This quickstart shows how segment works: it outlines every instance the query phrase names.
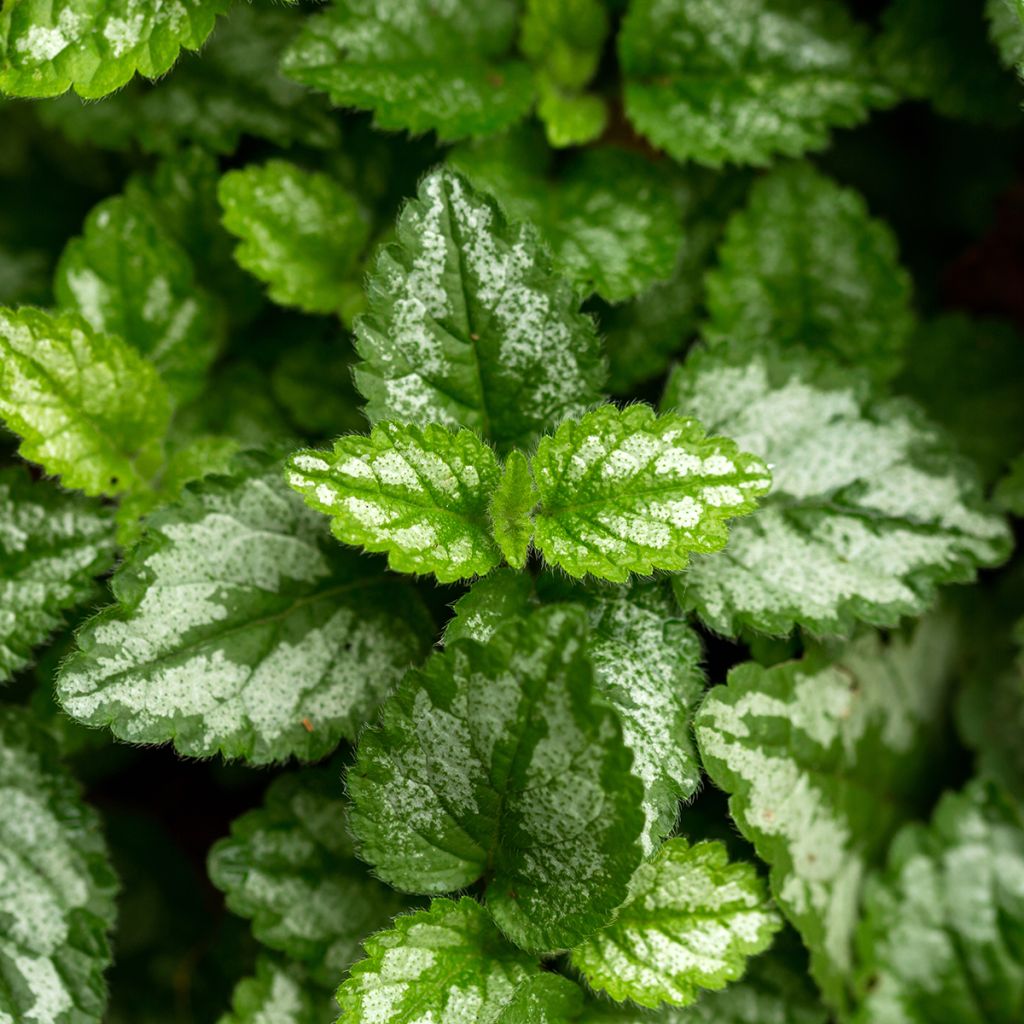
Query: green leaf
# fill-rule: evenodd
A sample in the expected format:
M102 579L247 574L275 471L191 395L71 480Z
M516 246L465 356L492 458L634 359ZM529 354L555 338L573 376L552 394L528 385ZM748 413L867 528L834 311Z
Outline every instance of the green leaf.
M324 1024L337 1014L337 1005L330 993L310 984L305 971L300 966L267 956L260 956L256 962L254 976L242 979L235 987L232 997L232 1010L219 1018L217 1024Z
M60 764L56 744L25 710L7 706L0 707L0 792L4 793L0 831L0 919L4 922L0 937L0 1019L23 1024L100 1024L107 1002L103 974L111 958L106 936L115 923L117 881L109 862L97 814L81 801L78 788Z
M528 226L508 224L493 201L473 191L461 176L443 168L430 174L398 220L397 243L380 251L368 284L369 313L357 324L357 348L364 361L355 368L356 385L368 400L366 412L371 422L428 420L472 428L503 450L531 445L539 434L567 416L578 415L599 399L606 374L593 321L579 312L579 300L570 287L552 272L547 254Z
M1024 64L1024 0L986 0L985 13L989 23L989 34L999 53L1004 65L1008 68L1018 67Z
M739 829L770 867L772 894L811 952L811 970L829 1002L840 1010L846 1005L846 983L853 965L851 943L858 916L860 888L867 868L883 856L889 839L903 822L913 816L929 790L936 767L932 760L941 735L954 639L948 620L925 618L909 640L897 635L886 644L877 634L865 634L830 658L817 649L800 661L785 663L766 669L750 661L730 671L727 686L712 688L696 717L695 730L705 768L714 783L730 793L729 810Z
M360 853L383 879L403 890L436 893L456 890L485 877L487 906L501 929L523 948L539 951L569 948L605 922L626 894L629 878L640 859L642 786L630 772L631 759L615 714L601 701L584 645L587 621L581 608L546 608L507 624L484 645L471 640L456 641L410 674L384 706L381 723L361 737L357 761L347 778L354 805L351 818Z
M621 301L670 276L684 236L670 172L635 153L611 147L584 150L553 170L551 153L536 134L527 130L458 147L448 160L476 186L493 194L513 219L533 222L553 252L556 267L586 293L595 292L612 303Z
M331 516L331 529L339 540L375 552L387 552L389 566L397 572L434 574L442 583L486 573L500 562L501 554L491 536L488 504L501 476L495 453L470 430L453 431L433 423L423 428L386 423L375 426L370 436L351 435L337 439L332 451L303 450L292 455L288 463L288 481L310 507Z
M1022 955L1024 904L1020 882L1024 872L1024 820L1020 807L989 785L975 780L962 793L946 795L937 808L930 827L914 824L902 831L892 845L887 870L868 891L866 915L858 934L863 1002L852 1020L858 1024L927 1024L940 1020L947 1024L1012 1024L1019 1019L1024 990L1024 959Z
M609 27L608 13L600 0L528 0L521 24L520 46L524 54L536 65L543 68L554 82L567 88L583 88L596 73Z
M1024 452L1015 458L1011 464L1009 471L998 484L995 494L995 500L1001 508L1020 518L1024 518Z
M765 165L777 154L793 156L826 146L831 127L851 127L865 120L871 106L890 99L869 58L866 33L835 0L700 0L676 5L652 0L632 0L619 37L619 57L625 80L625 112L639 132L679 161L693 160L716 168L727 162Z
M575 421L564 422L552 437L543 438L532 463L540 503L535 519L534 544L549 562L576 578L589 574L624 583L632 572L647 574L654 568L683 569L691 553L718 551L727 541L726 519L751 513L771 482L768 470L762 459L739 450L732 440L706 436L698 421L674 415L656 417L649 406L635 405L622 410L606 405Z
M0 308L0 414L22 439L19 451L24 458L40 464L48 473L60 475L65 486L84 490L88 495L115 494L141 486L160 463L162 439L169 423L170 407L166 390L155 369L136 350L117 337L94 332L86 321L74 313L53 315L24 306L19 312Z
M107 509L60 490L45 481L33 482L22 466L0 470L0 683L31 662L33 648L46 641L65 621L66 614L98 596L95 578L111 566L114 556L112 523Z
M565 1024L585 1020L583 993L579 987L568 979L553 973L545 973L531 976L522 982L494 1019L494 1024Z
M379 933L365 942L366 958L355 965L337 993L343 1021L355 1024L415 1024L426 1021L453 1022L460 1016L467 1021L494 1021L520 984L540 971L531 957L508 944L480 905L468 896L456 902L446 899L433 899L430 909L398 917L391 929Z
M241 240L234 253L238 263L268 285L269 296L280 305L296 307L308 313L343 313L349 308L360 256L369 238L370 223L357 198L326 174L308 172L285 160L272 160L261 166L251 166L226 174L220 181L219 192L226 228Z
M533 103L533 86L528 66L510 55L516 33L516 4L510 0L464 0L456 6L439 6L431 0L335 0L324 13L312 18L283 59L284 72L303 84L327 92L335 105L373 111L377 128L423 133L434 129L442 142L497 132L523 118Z
M470 639L485 644L503 624L528 614L535 604L533 579L530 575L506 568L500 568L477 580L453 605L453 616L445 626L444 643L449 644L461 639Z
M182 49L197 50L212 32L217 16L227 12L230 0L179 0L173 8L163 6L158 0L138 0L134 3L81 0L7 0L0 15L0 92L29 97L57 96L72 87L82 98L97 99L122 87L137 74L156 79L170 69Z
M305 962L315 982L333 988L359 955L359 944L372 932L387 925L393 915L406 908L407 900L370 877L367 868L356 860L345 827L347 810L339 774L329 769L312 769L277 777L267 790L264 806L243 815L232 823L231 836L216 843L209 854L209 872L214 885L225 892L229 910L252 921L254 935L259 941L297 961Z
M184 400L195 397L202 388L208 368L219 348L221 328L212 298L197 285L190 258L143 204L118 195L97 205L87 218L82 236L73 239L66 245L57 268L53 285L58 304L81 315L96 332L118 335L140 352L157 368L175 399Z
M232 477L213 477L187 488L180 503L150 517L145 538L115 574L112 586L117 603L86 625L78 636L80 651L65 662L58 681L58 696L69 714L89 725L108 725L117 737L137 743L173 742L179 752L191 756L226 755L264 764L293 756L314 760L330 752L342 736L352 738L406 666L421 654L431 630L417 598L404 585L375 573L376 565L340 548L323 528L323 521L286 488L279 463L264 457L240 457Z
M913 323L910 276L899 264L896 238L885 224L870 217L864 200L853 190L841 188L805 163L781 167L758 181L751 192L747 207L731 218L718 253L719 266L706 277L708 321L704 334L711 341L734 338L750 346L773 341L784 347L795 345L821 351L840 363L865 368L878 380L890 379L900 368Z
M563 91L542 77L538 82L539 95L536 113L543 123L548 144L556 148L585 145L599 138L605 131L609 116L607 103L600 96Z
M1005 522L984 508L974 472L951 456L946 440L909 402L871 400L864 381L851 371L830 371L794 352L786 356L768 348L717 347L695 351L669 381L663 406L697 417L711 429L732 435L740 446L758 451L772 468L773 490L758 516L734 526L726 552L715 558L694 558L686 577L674 581L682 601L718 632L735 636L744 626L778 636L799 625L821 634L849 632L855 621L894 626L902 615L921 614L932 602L937 584L972 580L977 566L1000 563L1010 548Z
M650 861L640 866L631 884L630 898L611 923L572 951L572 963L590 986L618 1001L630 1000L653 1009L664 1003L683 1007L694 1002L702 988L721 989L744 974L747 959L767 948L782 924L753 865L730 862L724 844L706 841L692 846L680 836L665 843Z
M536 491L527 459L520 451L513 451L507 459L488 510L491 532L509 565L521 569L525 565L533 532L531 513L536 501Z

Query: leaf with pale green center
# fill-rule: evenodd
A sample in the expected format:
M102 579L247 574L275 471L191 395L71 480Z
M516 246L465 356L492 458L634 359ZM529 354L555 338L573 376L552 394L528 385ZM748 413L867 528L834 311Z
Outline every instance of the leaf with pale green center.
M369 238L370 222L357 197L327 174L306 171L287 161L277 159L260 166L251 166L223 175L217 192L224 211L223 223L240 241L234 253L238 263L268 285L268 294L275 302L311 313L337 313L348 319L348 312L359 307L362 292L357 279L358 261Z
M17 311L0 308L0 413L10 429L21 436L20 455L61 478L66 487L83 489L87 495L116 494L142 486L161 462L161 444L171 415L167 391L153 366L128 344L115 336L96 333L86 321L74 313L52 315L26 306Z
M400 573L434 573L442 583L486 573L501 561L501 552L491 536L488 505L501 477L495 453L470 430L453 431L433 423L423 428L386 423L375 426L369 437L350 435L337 440L333 450L301 450L290 457L288 464L288 481L309 506L331 517L331 528L337 539L373 552L387 552L390 567Z
M461 176L446 168L429 174L399 218L396 244L381 249L368 282L368 314L357 323L357 349L363 361L355 369L356 384L367 400L366 413L370 421L437 422L474 428L502 451L531 445L542 432L568 416L578 415L599 399L606 373L593 320L579 312L579 300L569 285L552 272L548 255L529 226L508 224L493 200L474 191Z
M693 416L763 456L772 469L773 490L758 515L735 525L724 552L714 558L695 557L686 576L673 580L681 600L716 631L735 636L744 627L779 636L799 625L821 634L847 633L858 620L881 626L894 626L902 615L919 615L932 603L937 584L972 580L978 566L999 564L1010 550L1006 523L983 505L974 469L951 456L948 442L909 401L872 400L866 381L851 371L832 371L798 354L724 346L694 351L670 379L663 407Z
M114 558L113 524L109 512L101 506L64 492L45 481L32 481L22 467L0 469L0 683L31 662L32 650L64 624L66 614L96 598L100 592L94 580L111 566Z
M171 68L182 49L197 50L211 33L218 16L228 11L229 0L114 0L8 0L0 13L0 93L31 97L57 96L72 87L82 98L95 99L119 89L137 74L157 79Z
M308 86L327 92L335 105L373 111L376 127L420 133L435 130L442 141L498 132L526 116L533 101L534 89L528 66L512 54L516 29L517 5L509 0L346 0L335 0L323 13L315 16L285 54L282 67L287 75Z
M783 922L769 900L766 887L751 864L730 862L724 844L706 841L692 846L681 836L665 843L650 861L640 866L632 882L629 902L619 909L614 921L572 951L571 961L589 985L619 1001L630 1000L654 1009L663 1003L679 1006L693 1004L702 989L720 989L743 975L748 958L767 949Z
M366 958L355 965L337 992L344 1022L353 1024L419 1024L425 1021L452 1022L460 1019L481 1023L495 1020L523 982L540 973L536 961L506 941L481 905L467 896L457 902L447 899L433 899L430 909L398 917L391 928L372 936L365 944Z
M115 922L117 881L110 865L97 814L81 800L77 786L60 764L56 743L23 708L0 706L0 791L4 813L0 814L0 1011L0 1020L22 1024L101 1024L107 1002L103 975L111 960L107 937Z
M251 920L257 940L297 961L305 962L314 982L333 988L359 955L359 944L371 933L386 926L392 916L409 906L403 897L371 878L367 867L356 860L346 830L347 805L343 799L340 773L329 769L312 769L279 777L268 788L263 807L244 814L232 823L230 837L216 842L209 855L209 875L214 884L225 893L229 910Z
M698 421L674 414L657 417L649 406L636 405L621 409L608 405L561 425L553 436L543 438L531 464L540 502L534 519L534 544L548 562L576 578L587 574L624 583L632 572L646 574L655 569L684 569L692 552L710 553L724 547L728 534L725 520L754 512L758 499L768 491L772 477L761 458L742 451L728 438L708 437Z
M67 243L57 268L54 285L55 298L65 308L79 313L97 332L118 335L141 353L157 368L175 399L186 400L195 397L202 388L208 368L218 350L221 331L218 312L211 297L196 284L193 266L186 252L166 232L144 203L118 195L97 205L88 216L81 236Z
M235 986L231 1000L232 1008L218 1019L217 1024L326 1024L337 1016L337 1005L331 993L310 983L307 973L300 965L264 955L257 959L253 976L244 978Z
M1024 815L1020 806L992 785L976 779L961 793L945 795L928 826L911 824L894 839L885 871L868 887L865 915L858 932L862 1002L851 1020L857 1024L973 1024L1016 1024L1024 997L1024 886Z
M422 654L432 630L417 597L400 582L380 575L375 565L336 544L318 516L287 488L279 462L254 455L239 458L231 477L211 477L187 488L180 502L149 517L145 537L113 577L115 603L78 633L79 651L64 663L56 686L66 712L89 726L108 725L117 737L136 743L173 742L179 752L191 756L222 754L260 764L295 756L315 760L331 751L342 736L352 738L404 669Z
M770 867L771 890L780 908L800 933L811 954L811 970L830 1003L839 1010L847 1005L846 985L853 965L852 944L865 872L883 857L887 844L901 824L913 817L930 793L941 736L955 637L948 621L935 617L923 620L911 637L894 636L887 644L877 634L867 634L846 646L832 660L820 649L799 660L766 669L750 661L730 671L728 685L712 688L696 717L695 730L704 766L713 781L730 794L729 810L738 827Z
M867 369L877 380L889 379L900 369L913 322L910 275L899 265L896 238L885 224L870 217L864 200L854 191L842 188L805 163L780 167L754 184L746 208L731 217L718 252L718 266L706 278L708 321L703 334L710 341L733 338L752 346L764 341L822 351L839 362Z
M354 805L351 820L360 853L381 877L402 890L435 893L453 891L485 877L487 907L502 930L523 948L544 951L571 947L606 921L625 896L629 878L641 858L642 785L630 772L632 760L615 713L603 703L586 651L586 618L583 609L560 605L513 620L483 644L467 639L456 641L408 675L383 708L381 723L361 736L357 760L347 779Z
M679 161L695 160L716 168L727 162L765 165L777 154L793 156L826 146L831 128L851 127L865 120L871 107L892 97L870 61L867 32L834 0L695 0L680 4L650 0L632 0L618 39L619 58L625 80L625 112L638 131Z

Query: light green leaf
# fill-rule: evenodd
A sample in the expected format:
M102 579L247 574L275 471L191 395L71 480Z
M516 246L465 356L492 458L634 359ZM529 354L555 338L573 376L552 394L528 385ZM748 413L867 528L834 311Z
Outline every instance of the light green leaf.
M375 552L388 552L389 567L401 573L434 573L442 583L488 572L500 562L501 554L490 534L488 504L501 476L495 453L470 430L453 431L433 423L423 428L385 423L375 426L370 436L350 435L337 440L332 451L302 450L291 456L288 463L288 483L303 496L310 507L331 516L331 530L341 541Z
M488 510L492 534L510 566L521 569L525 565L533 532L531 513L536 500L536 491L527 459L520 451L513 451L507 459Z
M726 519L751 513L770 486L769 470L760 458L740 451L731 439L706 436L698 421L674 415L656 417L649 406L635 405L622 410L606 405L575 421L564 422L552 437L543 438L532 463L540 504L536 513L534 543L548 561L576 578L589 574L624 583L631 572L646 574L655 568L683 569L691 552L717 552L727 541Z
M359 944L372 932L387 925L393 915L407 907L407 900L370 877L368 869L356 860L346 830L347 805L342 797L341 774L329 769L312 769L279 777L268 787L264 806L243 815L232 823L230 837L216 842L209 855L209 871L213 884L225 892L229 910L252 921L254 935L260 942L306 964L315 982L333 988L359 955Z
M654 1009L663 1003L679 1006L693 1004L702 988L720 989L743 975L748 958L766 949L783 923L772 907L764 884L750 863L730 863L724 844L706 841L692 846L681 836L666 842L650 861L640 866L632 882L629 901L619 910L614 921L572 951L571 962L590 986L618 1001L630 1000Z
M368 240L370 228L368 217L355 196L326 174L308 172L285 160L272 160L261 166L249 166L223 176L218 191L226 228L241 240L234 252L238 263L268 285L269 296L280 305L294 306L308 313L345 313L351 305L359 258Z
M995 499L998 505L1015 516L1024 518L1024 452L1013 460L1009 471L998 484L995 494Z
M235 987L232 997L232 1010L219 1017L217 1024L326 1024L337 1015L337 1006L331 994L310 983L305 971L298 965L267 956L260 956L256 962L254 976L242 979Z
M208 368L218 350L222 328L212 298L197 285L191 261L185 251L166 232L144 204L119 195L97 205L87 218L82 236L73 239L66 245L57 268L54 283L55 298L63 307L78 313L99 333L118 335L144 355L157 368L175 399L184 400L195 397L202 388Z
M997 564L1007 555L1010 541L1004 521L985 510L973 470L951 457L947 440L908 402L871 400L864 381L851 371L829 371L796 353L785 356L769 348L724 347L694 351L669 382L663 406L695 417L764 457L772 468L773 491L756 517L735 525L723 555L694 559L686 576L674 581L682 601L718 632L735 635L745 626L774 635L787 634L796 623L818 633L845 633L857 621L894 626L902 615L922 613L932 602L937 584L972 580L977 566Z
M541 77L537 85L539 92L537 114L543 123L548 144L556 148L585 145L599 138L605 130L608 120L608 107L604 99L597 95L566 92Z
M218 15L227 12L230 0L175 0L174 5L164 5L157 0L8 0L0 13L0 93L32 97L56 96L72 88L83 98L96 99L121 88L137 74L156 79L170 69L182 49L197 50L211 33Z
M899 265L896 238L885 224L870 217L864 200L853 190L843 189L805 163L779 168L755 183L746 208L731 218L718 253L719 266L706 277L708 321L704 334L710 340L734 339L750 346L773 341L784 347L798 345L821 351L841 363L868 369L874 378L885 381L899 371L913 323L910 275Z
M384 706L381 723L361 737L357 761L347 778L354 805L351 820L361 854L383 879L404 890L439 894L486 879L487 906L502 930L523 948L542 951L571 947L606 921L625 896L629 878L640 859L642 785L630 772L631 759L615 714L601 701L585 649L586 620L582 609L564 606L540 610L497 631L486 645L461 639L430 658L422 670L412 670Z
M103 975L111 958L106 936L115 923L117 881L109 862L97 814L81 801L77 786L59 763L56 744L24 709L4 705L0 710L0 791L3 795L3 812L0 816L0 950L0 1019L21 1024L100 1024L107 1002Z
M585 1021L583 992L578 986L565 977L550 972L531 976L522 982L494 1019L494 1024L568 1024Z
M264 764L294 756L314 760L330 752L342 736L352 738L406 666L421 654L431 630L416 596L399 582L379 575L374 564L340 548L323 528L323 521L286 488L279 463L265 457L239 457L233 477L213 477L187 488L180 503L151 516L144 539L114 576L112 587L117 603L85 626L78 636L80 651L65 662L58 680L58 696L69 714L89 725L108 725L117 737L138 743L174 742L177 751L192 756L226 755Z
M625 80L626 115L642 134L679 161L693 160L716 168L727 162L765 165L777 154L793 156L826 146L831 127L850 127L864 121L871 106L890 99L869 58L866 31L854 22L841 4L830 0L689 0L684 4L663 3L658 0L632 0L619 37L619 56Z
M24 458L39 463L49 473L61 476L65 487L82 489L90 495L119 493L142 485L159 465L161 442L169 422L170 406L166 390L155 369L136 350L117 337L94 332L84 319L72 313L52 315L25 306L17 312L0 307L0 414L22 439L19 451Z
M846 1004L846 986L853 964L851 946L865 871L883 856L889 839L900 825L913 816L933 779L950 675L954 637L948 621L935 617L923 620L909 640L897 635L886 644L877 634L866 634L830 658L817 649L800 661L764 668L750 661L730 671L728 685L712 688L696 717L695 730L704 766L713 781L729 793L732 818L769 866L773 895L810 950L812 972L830 1003L840 1011Z
M369 314L357 324L357 348L364 361L354 370L358 388L369 400L365 411L371 421L438 422L472 428L503 450L531 445L538 435L567 416L578 415L599 399L606 374L593 321L579 312L579 300L567 283L552 274L547 255L528 226L508 224L493 201L477 193L456 173L443 168L423 179L417 199L407 204L398 222L398 243L381 250L368 283Z
M863 1000L852 1020L857 1024L928 1024L940 1020L945 1024L1012 1024L1019 1020L1024 991L1024 960L1021 955L1021 937L1024 932L1024 818L1019 807L990 785L975 780L961 793L944 796L929 827L911 824L893 842L886 871L868 890L866 915L857 935L862 962L861 985Z
M306 85L327 92L336 105L374 111L374 124L381 129L406 129L415 134L435 130L441 141L497 132L526 116L534 96L529 67L509 54L515 38L517 9L512 0L467 0L439 5L431 0L335 0L324 13L313 18L283 58L284 72Z
M997 49L1006 68L1018 67L1024 64L1024 0L986 0L985 13L989 23L989 34Z
M99 596L94 578L110 568L115 554L111 517L105 508L61 491L46 481L33 482L21 466L0 470L0 683L31 662L32 651L64 623L65 614Z

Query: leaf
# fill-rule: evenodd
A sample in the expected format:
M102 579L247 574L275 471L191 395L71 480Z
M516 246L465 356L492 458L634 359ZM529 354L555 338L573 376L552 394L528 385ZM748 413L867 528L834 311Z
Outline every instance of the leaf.
M513 451L508 458L488 509L491 532L510 566L521 569L525 565L533 532L531 514L536 498L536 493L527 459L520 451Z
M996 503L1003 509L1019 518L1024 518L1024 452L1015 458L1011 464L1010 470L999 483L996 489L995 496Z
M568 88L582 88L595 76L609 28L609 16L600 0L527 0L520 28L520 46L523 52L535 65L544 68L554 82Z
M586 625L582 609L556 606L510 622L484 645L468 640L455 641L408 675L384 706L380 724L362 735L357 760L347 779L354 805L351 820L359 851L382 879L403 890L443 894L485 878L487 906L498 925L520 948L541 951L569 948L605 922L625 896L629 878L640 859L642 785L630 772L631 758L614 713L600 699L584 647Z
M50 474L60 475L66 487L83 489L87 495L116 494L141 486L159 464L161 442L168 425L170 409L165 387L154 368L120 338L95 332L83 318L71 313L53 315L25 306L17 312L0 308L0 414L22 439L19 451L24 458L38 463Z
M792 164L775 170L755 183L746 208L731 218L718 253L719 266L706 277L709 320L703 335L711 341L736 338L746 345L775 342L784 347L799 345L822 352L842 364L866 368L876 380L887 380L899 371L913 323L910 275L899 265L896 238L886 225L870 217L864 200L852 190L842 188L806 164Z
M94 580L113 564L114 548L111 518L103 507L62 491L44 481L33 482L22 467L0 468L0 683L10 678L13 673L31 663L33 650L64 624L67 613L90 602L99 593Z
M347 810L338 773L328 769L313 769L277 777L267 790L264 806L240 816L231 825L231 836L216 842L209 854L209 877L225 893L228 909L252 921L255 938L297 961L305 962L314 982L333 988L359 955L359 944L372 932L387 925L392 916L408 906L405 899L371 878L365 866L356 861L345 828Z
M282 65L285 73L303 84L327 92L335 105L373 111L375 127L418 134L434 130L441 142L499 131L525 117L534 98L528 66L510 56L516 29L517 6L509 0L464 0L456 6L439 6L429 0L335 0L324 13L313 18L286 53Z
M724 844L706 841L692 846L679 836L666 842L649 862L641 865L633 879L629 900L619 911L614 921L572 951L571 961L590 986L618 1001L630 1000L654 1009L663 1003L680 1006L693 1004L702 988L721 989L744 974L747 958L766 949L782 925L752 864L730 863Z
M269 296L280 305L294 306L308 313L344 313L350 304L360 256L369 238L370 222L356 197L326 174L307 172L286 160L272 160L261 166L251 165L224 175L219 185L219 198L224 211L224 225L241 240L234 252L238 263L268 285Z
M869 57L866 32L834 0L700 0L682 5L646 0L632 0L617 43L623 73L626 114L638 131L679 161L693 160L716 168L728 162L767 165L776 154L794 156L826 146L831 128L851 127L865 120L871 106L888 101L890 94L880 83Z
M137 73L154 79L169 71L182 49L197 50L211 33L218 16L228 11L228 0L177 0L173 6L164 6L157 0L105 0L99 4L83 0L8 0L0 14L0 91L17 96L42 97L59 95L72 87L82 98L97 99L126 85Z
M55 743L24 709L0 705L0 788L5 812L0 816L0 919L5 923L0 934L0 1018L23 1024L99 1024L104 1014L107 993L103 975L111 959L107 936L115 923L117 885L96 813L81 801L77 786L60 764Z
M232 997L232 1010L219 1017L218 1024L314 1024L324 1024L337 1013L337 1007L330 993L309 984L305 971L297 965L267 956L260 956L256 962L254 976L245 978L236 985Z
M829 1003L841 1011L846 1004L846 984L853 966L851 942L858 915L860 889L866 870L883 856L889 839L901 824L913 816L932 783L951 669L953 637L947 620L935 617L924 620L908 640L895 635L886 645L877 634L865 634L829 658L823 650L767 669L750 661L730 671L727 685L711 689L696 717L695 730L704 766L714 783L730 794L729 811L738 827L770 867L771 889L782 911L799 932L811 955L811 970Z
M480 905L468 896L457 901L433 899L430 909L398 917L391 929L375 935L365 942L366 958L355 965L337 993L343 1021L365 1024L375 1020L388 1024L414 1024L425 1021L452 1022L460 1016L467 1021L493 1021L521 983L540 971L531 957L508 944Z
M387 551L389 567L401 573L434 573L441 583L486 573L500 562L500 553L490 534L488 503L501 475L495 455L471 430L452 431L432 423L423 428L386 423L375 426L370 436L350 435L337 440L332 451L302 450L292 455L288 463L288 483L305 498L307 505L330 516L332 531L339 540L375 552Z
M583 993L579 987L568 979L553 973L544 973L531 976L521 983L494 1019L494 1024L567 1024L585 1020Z
M857 620L880 626L894 626L902 615L918 615L932 603L937 584L972 580L977 566L998 564L1009 551L1005 522L984 509L973 470L951 457L945 438L909 402L871 400L862 380L850 371L830 371L795 353L786 357L766 346L756 350L726 347L695 351L669 381L663 407L698 417L711 430L729 433L740 446L759 452L772 467L773 490L757 517L734 526L726 552L714 559L695 557L686 576L674 581L684 606L696 608L703 621L721 634L736 635L743 627L782 636L798 625L820 634L847 633Z
M671 175L639 154L612 147L585 150L552 170L552 156L537 134L526 130L457 147L449 156L449 163L467 176L474 186L492 193L513 219L533 222L554 254L556 269L570 278L582 292L594 292L614 303L636 295L655 282L670 277L684 238Z
M219 348L221 329L213 299L197 285L190 259L173 238L168 235L143 204L118 195L97 205L86 220L83 235L71 240L64 249L55 275L54 290L58 304L81 315L99 333L118 335L145 356L161 374L173 396L180 401L195 397L202 388L207 370Z
M136 743L173 742L178 752L191 756L243 757L257 765L294 756L312 761L329 753L343 736L352 738L407 665L421 655L431 630L416 596L402 584L375 573L373 564L339 548L321 527L323 522L286 488L277 462L256 455L240 458L232 477L214 477L187 488L180 503L151 516L145 538L113 576L114 604L85 626L78 637L80 651L65 662L56 686L66 712L90 726L108 725L117 737Z
M444 641L446 645L461 639L470 639L485 645L500 627L510 621L523 617L535 606L533 581L530 575L506 568L500 568L479 579L452 605L453 613L445 628Z
M859 1023L919 1024L939 1020L953 1024L1011 1024L1017 1020L1024 991L1024 962L1021 955L1024 908L1020 884L1024 869L1024 823L1020 808L991 786L975 780L961 793L944 795L929 827L910 824L893 842L886 871L869 889L866 913L857 938L862 960L862 1004L852 1020Z
M599 399L606 374L593 321L579 312L579 300L567 284L551 272L548 256L528 226L507 224L494 202L472 190L461 176L442 168L428 175L398 220L397 243L381 250L368 281L368 314L357 325L357 350L364 361L354 369L358 388L367 399L366 413L370 421L420 422L424 419L475 429L504 452L514 446L529 447L541 432L568 416L577 415Z
M750 514L771 483L768 469L762 459L739 450L730 439L706 436L698 421L674 415L656 417L649 406L635 405L622 410L606 405L575 421L565 421L552 437L543 438L532 463L540 503L535 519L534 543L548 561L573 577L590 575L624 583L632 572L647 574L653 569L683 569L691 552L711 552L722 548L727 540L726 518Z
M989 24L989 34L999 53L1003 63L1007 68L1018 67L1024 63L1024 2L1020 0L986 0L985 14Z

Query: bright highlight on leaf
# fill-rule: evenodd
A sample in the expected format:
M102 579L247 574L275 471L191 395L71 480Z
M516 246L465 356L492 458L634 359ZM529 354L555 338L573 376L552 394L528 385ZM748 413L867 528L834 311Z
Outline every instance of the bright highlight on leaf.
M322 1024L336 1015L337 1007L330 993L311 985L305 971L299 965L268 956L261 956L256 963L254 976L243 979L235 988L232 998L232 1011L221 1016L216 1024L313 1024Z

